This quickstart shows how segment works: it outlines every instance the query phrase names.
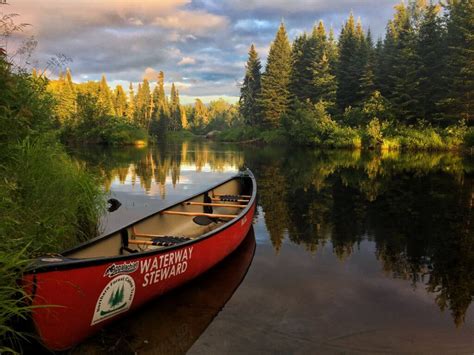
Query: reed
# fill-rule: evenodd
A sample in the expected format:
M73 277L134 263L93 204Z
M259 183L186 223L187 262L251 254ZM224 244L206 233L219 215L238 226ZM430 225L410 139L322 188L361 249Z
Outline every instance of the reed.
M58 252L96 235L98 230L98 220L105 207L104 192L101 187L101 183L97 181L77 162L70 158L58 144L46 139L25 140L2 151L3 162L0 168L0 320L0 353L13 352L20 338L25 337L15 326L17 321L25 318L30 310L27 302L27 297L17 282L30 259L40 254Z

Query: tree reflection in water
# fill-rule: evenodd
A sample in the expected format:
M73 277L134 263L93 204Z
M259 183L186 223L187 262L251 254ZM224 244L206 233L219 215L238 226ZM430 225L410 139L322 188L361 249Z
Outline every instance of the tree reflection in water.
M206 168L216 172L245 165L252 169L257 178L259 190L259 203L264 213L264 220L276 253L282 248L285 237L294 243L304 245L308 251L313 252L326 245L331 245L334 253L342 261L349 257L361 241L368 240L375 243L376 256L384 272L392 277L407 280L415 287L424 287L427 291L436 295L436 301L441 310L449 309L456 325L461 325L474 295L474 282L473 187L474 162L472 158L452 154L404 153L381 152L297 150L273 147L240 147L202 142L193 142L142 149L126 149L75 153L100 174L108 187L116 179L123 183L128 179L132 183L139 183L147 192L152 184L161 185L161 197L165 197L165 180L171 178L173 185L179 183L181 168L191 168L200 171Z
M473 193L472 163L456 155L444 154L383 154L367 153L361 154L345 151L330 152L311 151L272 152L287 159L263 157L254 154L245 156L251 159L259 184L260 201L265 215L265 221L275 246L281 246L283 235L274 231L288 230L288 237L292 242L305 245L308 250L314 251L327 242L331 242L334 253L343 261L364 238L376 243L376 256L381 263L384 271L394 277L408 280L415 286L423 284L428 292L436 293L436 301L441 310L449 309L457 326L463 323L465 314L474 296L474 247L472 199ZM272 199L282 199L273 204Z

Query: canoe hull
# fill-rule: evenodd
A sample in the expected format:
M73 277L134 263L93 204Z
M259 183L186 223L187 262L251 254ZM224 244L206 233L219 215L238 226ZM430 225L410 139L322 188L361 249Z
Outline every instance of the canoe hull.
M242 217L227 227L207 237L171 248L167 248L153 252L133 254L119 260L98 262L89 265L67 269L27 274L23 278L24 286L33 296L32 304L35 308L32 315L38 334L47 348L54 350L63 350L71 347L123 315L141 306L149 300L181 285L207 271L235 250L241 243L249 231L255 211L255 200Z

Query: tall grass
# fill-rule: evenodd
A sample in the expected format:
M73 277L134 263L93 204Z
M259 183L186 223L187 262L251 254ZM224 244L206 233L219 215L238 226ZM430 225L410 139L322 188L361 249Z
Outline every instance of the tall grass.
M6 352L15 343L15 339L22 336L13 326L13 322L26 316L28 312L27 298L17 282L30 258L43 253L57 253L97 234L97 222L105 206L104 193L99 182L86 172L82 166L73 160L63 151L62 147L53 141L39 139L33 140L27 139L1 152L4 164L0 167L0 347L0 353Z

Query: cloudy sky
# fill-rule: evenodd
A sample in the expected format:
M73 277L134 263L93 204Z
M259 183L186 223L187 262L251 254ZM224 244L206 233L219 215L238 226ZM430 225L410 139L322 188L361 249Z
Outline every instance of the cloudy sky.
M34 34L39 43L36 52L39 67L43 67L48 59L57 54L65 54L73 60L69 65L72 71L74 81L98 80L104 72L110 85L136 83L146 77L154 81L158 70L165 71L167 86L173 81L177 84L183 101L190 102L197 96L207 101L216 97L225 97L231 101L238 97L239 91L238 83L242 80L249 45L254 42L263 61L267 56L269 45L281 20L285 22L291 39L304 31L310 31L315 22L322 19L328 27L333 26L337 35L350 10L360 18L365 28L370 27L376 37L383 35L386 22L392 15L393 7L399 0L214 0L8 0L9 5L0 5L0 12L21 14L20 21L32 24L25 35Z

